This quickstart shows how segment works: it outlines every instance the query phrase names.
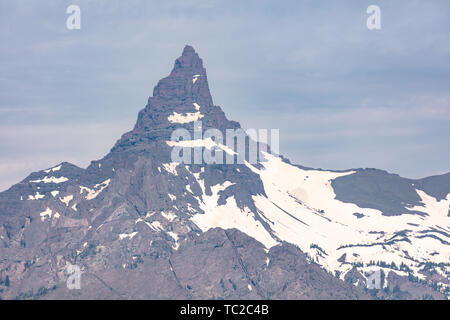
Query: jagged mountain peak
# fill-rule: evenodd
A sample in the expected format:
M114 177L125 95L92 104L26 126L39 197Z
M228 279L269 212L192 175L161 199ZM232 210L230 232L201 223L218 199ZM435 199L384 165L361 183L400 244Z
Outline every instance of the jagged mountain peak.
M175 62L174 67L171 73L173 75L182 72L191 72L195 75L199 74L200 75L205 74L205 70L203 67L203 62L192 46L186 45L183 50L182 54Z
M228 128L233 129L240 128L240 123L228 120L220 107L214 105L209 87L206 70L203 66L202 60L192 46L186 45L181 56L175 60L174 67L170 74L158 82L153 91L153 95L149 97L147 105L139 112L137 121L133 130L123 135L121 139L117 142L112 151L127 149L131 146L137 145L147 147L148 143L170 139L170 135L177 127L183 127L192 131L194 121L202 121L203 129L214 128L224 132Z
M109 154L84 170L66 163L35 173L9 190L0 194L0 257L0 277L0 298L32 297L39 287L50 297L72 297L73 292L66 290L64 272L68 264L80 264L86 273L96 278L83 277L83 297L196 298L303 298L320 297L337 298L368 297L362 289L372 272L382 269L386 279L378 297L387 297L397 284L416 298L428 294L441 299L449 291L448 241L450 237L448 214L450 200L448 175L413 181L375 169L330 171L295 166L281 156L264 153L264 160L256 165L248 163L214 164L190 164L174 161L171 156L172 147L180 142L206 149L218 148L227 153L235 152L214 141L213 146L202 138L187 141L170 141L172 132L181 127L192 131L195 121L202 121L204 130L212 128L221 130L239 128L239 123L228 120L220 107L213 105L203 62L192 47L186 46L169 75L158 82L144 109L140 111L136 126L119 140ZM6 274L12 285L5 289L1 284ZM427 286L433 281L441 293ZM112 285L105 292L104 283Z

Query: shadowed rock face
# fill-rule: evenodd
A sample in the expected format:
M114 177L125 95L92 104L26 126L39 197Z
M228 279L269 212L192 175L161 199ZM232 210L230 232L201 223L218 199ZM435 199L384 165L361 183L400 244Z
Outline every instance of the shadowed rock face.
M24 298L51 299L324 299L367 299L372 297L363 289L365 279L357 269L353 270L344 281L332 275L296 246L285 241L271 228L273 224L255 204L254 197L267 197L263 181L255 169L244 164L222 165L176 165L171 162L171 147L167 144L174 129L183 128L193 132L193 121L184 121L188 117L197 117L202 121L203 129L214 128L221 130L241 128L239 123L228 120L220 107L213 105L206 74L202 61L192 47L186 46L168 77L159 81L145 108L139 112L136 124L132 131L125 133L104 158L93 162L85 170L66 163L33 174L0 195L0 297L5 299ZM207 230L194 219L220 207L226 208L216 223L229 223L225 228L211 227ZM66 269L69 264L75 264L82 269L81 290L68 290L66 286ZM261 230L277 244L267 248L245 228ZM239 215L252 217L252 225L232 226L242 216L228 217L237 211ZM407 298L420 298L420 283L416 285ZM439 292L431 290L428 294L434 298L444 298ZM214 200L212 208L206 205L211 196ZM361 280L359 286L352 285L357 278ZM235 203L235 207L228 207L231 198ZM394 277L393 283L404 281Z
M319 266L307 262L306 257L296 248L288 244L274 248L267 253L257 241L236 230L213 229L185 243L175 252L167 256L153 254L135 259L135 264L129 269L113 268L92 274L88 272L82 276L84 288L80 291L70 291L64 288L55 288L42 298L49 299L97 298L122 299L136 298L141 299L344 299L371 298L363 290L349 285L324 272Z
M417 206L421 206L421 199L415 189L419 189L434 197L439 201L445 199L450 190L450 173L439 176L428 177L423 179L407 179L395 174L391 174L383 170L371 169L358 169L355 174L350 175L337 178L332 183L337 198L345 202L356 203L361 207L372 208L380 210L386 215L400 215L405 213L407 207ZM423 212L411 209L410 213L415 214L424 214Z

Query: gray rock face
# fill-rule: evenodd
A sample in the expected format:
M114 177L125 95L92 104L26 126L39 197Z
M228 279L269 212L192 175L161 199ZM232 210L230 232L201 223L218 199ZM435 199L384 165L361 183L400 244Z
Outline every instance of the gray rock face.
M422 206L421 199L415 189L419 189L434 197L439 201L446 198L450 191L450 173L439 176L434 176L416 180L403 178L398 175L375 169L358 169L356 173L351 175L343 176L333 180L332 185L336 193L337 199L347 202L357 204L362 207L371 208L380 210L386 215L400 215L406 213L424 215L420 210L408 210L405 208L411 208L415 206Z
M186 46L169 76L159 81L145 108L139 112L136 124L132 131L125 133L104 158L93 162L85 170L66 163L33 174L0 195L0 297L4 299L225 299L366 299L373 297L360 285L354 285L354 279L365 279L364 274L355 267L345 278L332 270L326 269L319 258L330 255L318 245L307 246L310 252L301 251L297 243L290 243L274 228L275 222L255 199L267 199L289 217L297 213L280 208L284 203L269 197L258 165L234 164L174 164L171 159L172 148L167 144L174 129L183 128L193 132L193 121L184 120L193 115L202 121L203 129L214 128L221 130L241 128L239 123L228 120L220 107L214 106L202 61L192 47ZM395 187L389 187L368 199L372 185L385 185L385 174L377 172L368 175L362 171L355 174L338 178L332 182L338 198L358 204L368 204L368 208L379 208L388 214L395 208L396 201L385 201L390 197L403 197L413 205L421 201L408 187L398 195ZM416 182L437 197L445 198L447 176L424 179ZM81 290L69 290L66 285L68 265L78 265L82 271ZM427 288L427 294L435 299L445 297L439 290L432 290L427 283L416 283L407 298L422 298L419 288ZM352 188L360 181L362 186L356 194ZM345 257L339 261L341 266L350 263ZM394 178L392 184L407 184ZM325 215L312 208L313 215ZM301 204L307 200L303 198L295 202ZM442 276L436 282L446 283Z
M58 287L50 291L42 298L49 299L105 298L114 299L274 299L342 299L371 298L360 288L350 286L346 283L324 272L319 266L308 262L304 254L292 245L278 246L266 253L261 244L235 229L225 230L216 228L208 231L186 242L175 252L168 255L155 253L157 249L167 253L171 250L161 248L155 249L152 254L145 254L136 258L126 269L110 267L106 269L84 274L82 279L83 289L79 291ZM267 258L272 262L266 264Z

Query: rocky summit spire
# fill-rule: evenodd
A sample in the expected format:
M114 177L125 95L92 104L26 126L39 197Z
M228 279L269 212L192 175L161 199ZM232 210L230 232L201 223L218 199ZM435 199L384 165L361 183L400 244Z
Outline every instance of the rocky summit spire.
M193 124L180 121L170 121L171 117L197 114L199 119L203 121L205 128L210 127L217 128L221 130L230 127L234 128L239 126L237 123L228 121L220 108L213 105L213 101L210 93L206 71L203 66L203 62L192 46L186 45L184 48L181 56L175 60L174 66L170 74L166 77L160 80L153 91L153 95L148 99L148 103L144 109L140 111L136 125L134 129L135 133L145 131L148 136L148 131L155 135L161 136L161 132L164 130L167 136L168 129L173 129L174 125L190 126Z
M172 75L179 73L184 73L186 74L193 73L201 75L205 75L207 73L203 67L203 62L192 46L186 45L183 50L182 56L176 59L174 67L171 74Z
M199 56L191 46L186 46L183 51L182 56L175 60L174 67L169 76L160 80L154 90L153 97L150 97L148 106L152 107L161 104L175 106L179 106L185 103L196 103L205 107L209 107L213 105L206 74L206 71L203 67L203 63Z

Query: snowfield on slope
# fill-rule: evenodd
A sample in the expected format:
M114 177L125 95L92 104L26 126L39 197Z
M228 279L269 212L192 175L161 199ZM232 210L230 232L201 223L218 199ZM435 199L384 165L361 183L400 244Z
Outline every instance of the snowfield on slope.
M355 266L365 266L359 270L371 272L372 263L380 261L388 265L394 264L398 267L390 270L405 277L406 272L398 270L401 265L406 266L418 278L425 279L419 264L428 262L449 264L450 260L450 247L444 233L450 233L450 219L447 215L450 202L450 193L445 200L438 201L421 190L416 190L424 205L409 209L423 212L428 215L409 214L407 209L404 214L396 216L385 216L378 210L360 207L352 203L345 203L336 199L331 181L341 176L350 175L355 171L338 172L302 169L282 161L279 157L264 153L266 160L259 169L246 162L246 166L261 177L267 197L259 195L253 197L256 208L269 227L267 230L250 210L242 210L237 207L234 197L230 196L224 205L217 205L219 191L224 190L229 186L229 182L213 186L211 196L205 195L203 182L198 174L194 174L203 191L203 195L198 198L200 207L206 213L193 215L192 220L204 231L216 227L227 229L236 228L257 240L269 248L283 241L294 244L327 270L343 278L347 272ZM439 273L444 275L450 272L449 266L441 265ZM354 213L364 214L362 218Z
M418 278L424 278L419 272L418 262L448 263L450 259L450 250L442 234L435 233L433 237L423 237L423 232L433 230L432 228L442 228L446 233L450 232L448 210L450 203L450 195L444 200L439 201L422 191L417 190L425 207L418 206L413 209L429 214L425 217L414 214L404 214L397 216L384 216L380 210L359 207L355 204L342 202L336 199L330 182L340 176L353 174L355 171L339 172L312 170L304 170L284 162L279 158L266 153L267 162L262 162L264 169L259 170L247 165L262 178L267 197L259 196L254 197L256 207L263 212L275 234L282 240L295 244L328 270L333 272L339 271L343 277L351 266L360 263L367 265L372 261L382 261L388 264L394 263L398 267L403 263L411 269ZM409 241L401 237L396 237L397 233L405 230ZM346 253L346 263L337 261ZM359 218L353 213L364 213L364 218Z

